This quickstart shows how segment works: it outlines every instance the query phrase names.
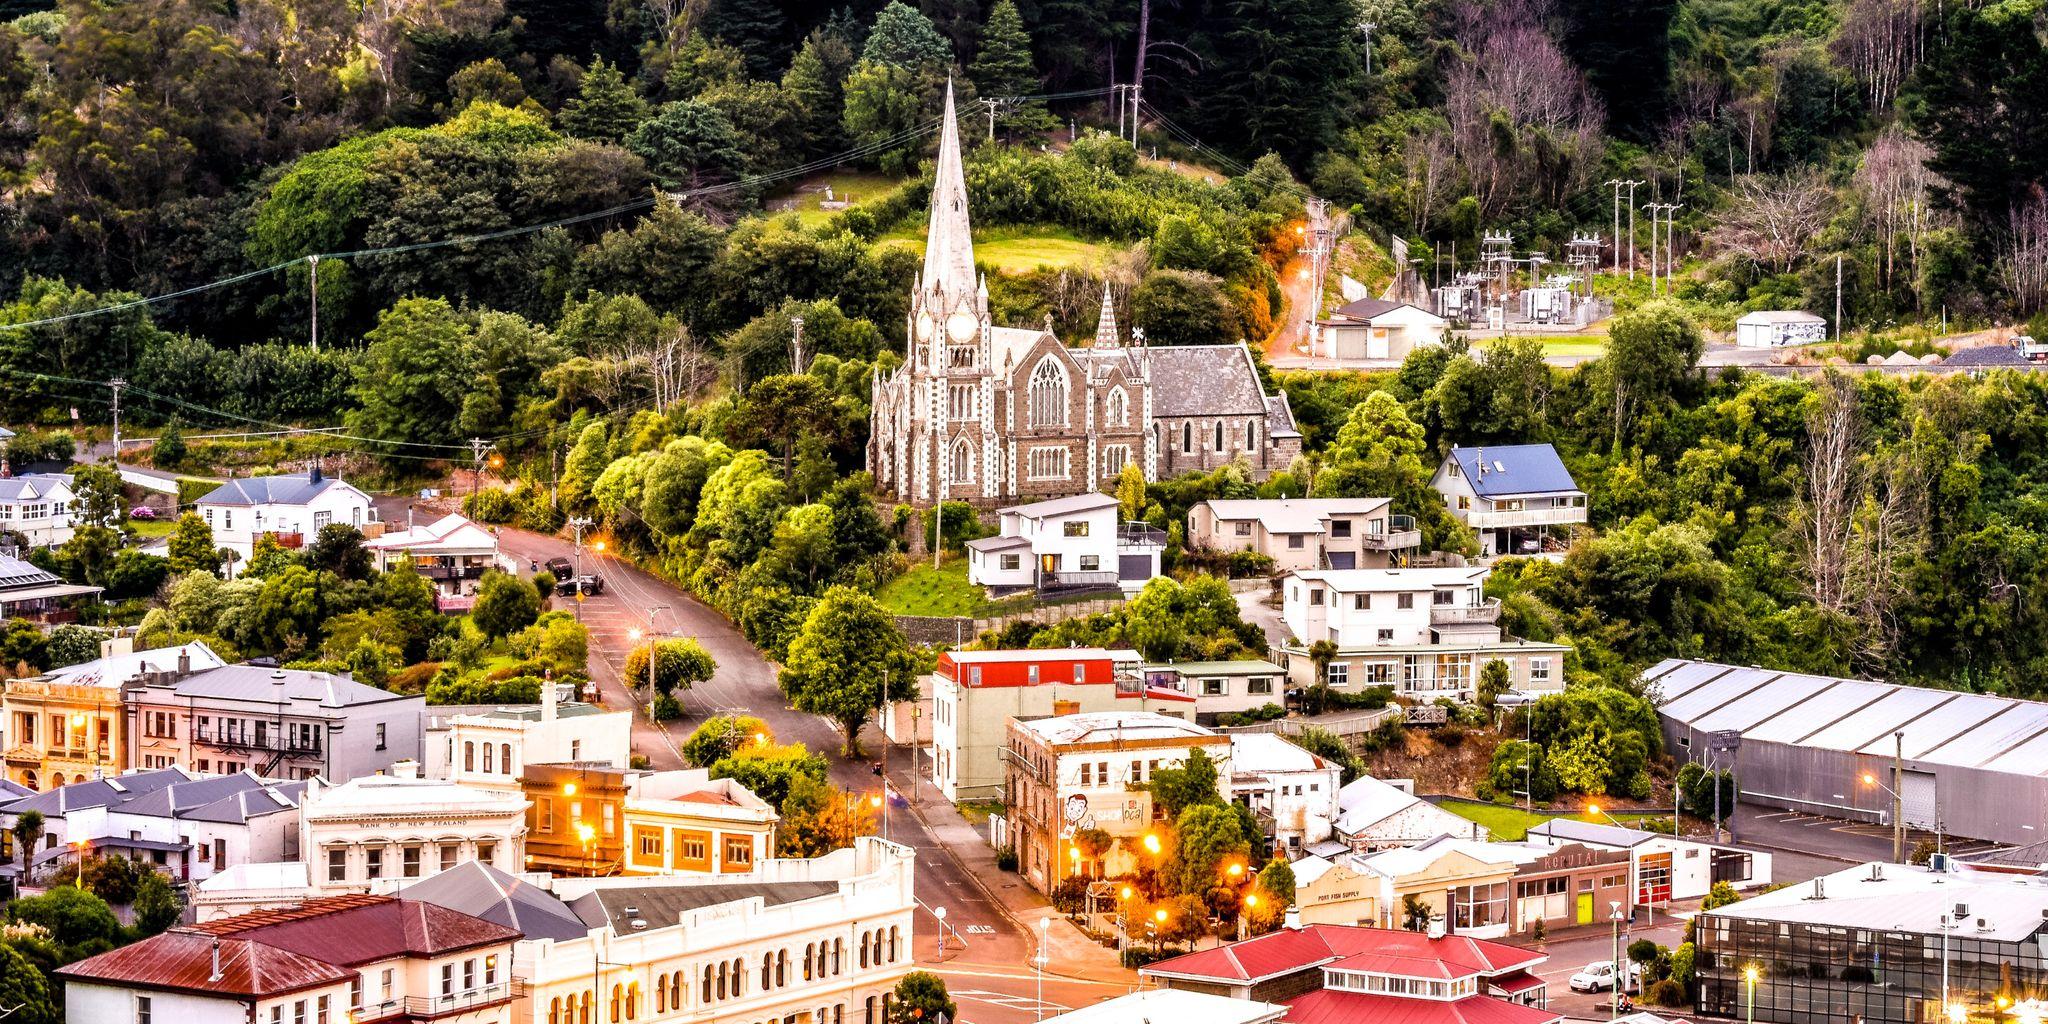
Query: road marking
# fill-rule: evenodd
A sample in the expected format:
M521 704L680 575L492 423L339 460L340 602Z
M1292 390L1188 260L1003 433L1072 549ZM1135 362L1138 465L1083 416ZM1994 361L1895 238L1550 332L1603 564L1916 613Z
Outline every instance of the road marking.
M966 934L975 934L980 935L995 934L996 930L992 926L986 925L969 925L966 929Z

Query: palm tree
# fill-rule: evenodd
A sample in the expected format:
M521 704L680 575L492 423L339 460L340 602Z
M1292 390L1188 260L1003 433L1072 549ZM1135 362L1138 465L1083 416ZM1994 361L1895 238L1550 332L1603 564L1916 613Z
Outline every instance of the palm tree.
M22 880L27 879L36 844L41 838L45 830L44 816L38 811L30 810L21 814L11 830L16 842L22 866Z
M1320 714L1327 709L1331 694L1328 684L1328 669L1339 652L1338 646L1331 640L1325 639L1316 641L1309 645L1308 652L1315 674L1314 682L1307 691L1309 708L1303 709L1310 714Z

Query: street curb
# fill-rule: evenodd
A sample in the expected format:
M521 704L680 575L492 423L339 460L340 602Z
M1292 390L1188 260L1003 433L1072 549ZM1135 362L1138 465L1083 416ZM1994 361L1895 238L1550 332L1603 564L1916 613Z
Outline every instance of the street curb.
M1028 938L1032 929L1026 925L988 885L978 872L970 870L945 844L934 843L966 875L983 895L1013 927ZM1055 970L1048 967L1041 969L1045 975L1071 981L1094 983L1100 980ZM931 833L931 826L913 799L906 802L906 806L927 832ZM1048 906L1047 911L1059 917L1058 913Z

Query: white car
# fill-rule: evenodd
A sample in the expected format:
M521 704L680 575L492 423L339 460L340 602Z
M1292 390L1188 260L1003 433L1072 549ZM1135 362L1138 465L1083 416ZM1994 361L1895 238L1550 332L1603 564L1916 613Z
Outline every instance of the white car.
M1616 970L1613 961L1596 961L1588 964L1570 978L1568 984L1571 990L1579 992L1599 992L1613 989L1616 981ZM1631 962L1626 969L1626 985L1633 990L1640 977L1640 968Z

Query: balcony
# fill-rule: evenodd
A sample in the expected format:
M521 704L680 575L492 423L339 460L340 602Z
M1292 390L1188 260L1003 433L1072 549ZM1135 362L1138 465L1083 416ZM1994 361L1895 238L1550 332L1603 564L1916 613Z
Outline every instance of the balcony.
M1489 625L1497 623L1501 608L1499 599L1488 599L1477 605L1431 605L1430 617L1432 625Z
M1580 524L1587 522L1587 508L1581 505L1504 511L1483 511L1475 508L1463 514L1467 525L1475 529Z
M1167 532L1143 523L1124 522L1118 526L1117 544L1119 549L1164 548L1167 541Z
M266 536L272 539L282 548L288 550L296 550L302 548L304 544L304 535L296 531L272 531L262 531L261 536Z
M1047 785L1051 783L1050 773L1036 765L1028 758L1014 748L1006 746L999 748L1000 760L1016 768L1021 774L1042 785Z
M1397 551L1419 548L1421 544L1421 535L1413 516L1391 516L1387 531L1377 534L1367 532L1360 537L1360 545L1364 550L1379 551Z
M407 997L404 1001L404 1013L414 1020L430 1020L511 1003L513 997L510 983L500 983L480 987L469 991L442 995Z
M207 744L220 750L262 752L288 756L319 756L322 747L316 742L309 745L267 736L260 741L247 734L216 734L205 731L195 731L193 738L194 742Z
M425 578L439 582L450 582L481 579L487 568L482 566L425 565L414 564L414 571Z
M1120 576L1116 571L1097 571L1093 572L1045 572L1040 574L1037 585L1040 597L1071 597L1094 593L1115 593L1119 591Z

